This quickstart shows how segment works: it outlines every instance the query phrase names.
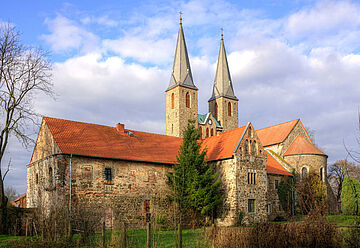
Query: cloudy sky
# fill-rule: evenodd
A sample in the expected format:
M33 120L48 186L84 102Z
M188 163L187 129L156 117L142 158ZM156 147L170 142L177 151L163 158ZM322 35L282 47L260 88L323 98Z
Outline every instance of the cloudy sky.
M356 148L354 135L358 135L357 116L360 106L360 3L355 1L284 1L280 0L266 1L196 1L120 1L112 0L94 1L36 1L19 0L3 2L0 14L0 22L12 22L22 33L22 41L26 44L41 47L51 52L50 59L54 66L53 72L56 100L43 96L36 97L35 108L41 115L114 126L118 122L125 123L126 128L165 134L165 90L169 82L179 22L178 12L183 11L183 25L195 83L199 90L199 113L206 113L214 77L220 39L220 29L224 28L224 37L235 93L239 99L239 115L240 125L245 125L249 120L257 129L295 119L300 118L305 126L315 131L315 142L329 157L329 163L346 157L344 143L351 148ZM27 151L13 138L6 152L6 162L11 158L12 168L6 179L6 185L12 185L21 193L26 191L26 166L30 160L32 147Z

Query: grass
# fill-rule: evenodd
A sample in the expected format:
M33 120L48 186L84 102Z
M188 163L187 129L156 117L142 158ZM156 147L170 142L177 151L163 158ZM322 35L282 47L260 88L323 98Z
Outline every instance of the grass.
M329 215L328 217L327 215L327 220L331 223L335 224L339 226L352 226L356 225L356 219L357 217L359 221L360 219L360 217L355 216L343 215Z
M81 245L80 240L80 235L74 235L72 244L61 242L42 241L37 237L11 236L1 235L0 238L0 247L50 247L54 248L61 247L100 247L101 241L101 233L97 233L93 238L92 236L90 245ZM173 230L155 230L152 234L152 240L153 248L173 248L177 241L177 233ZM185 229L183 232L183 247L207 248L204 236L203 229ZM127 241L128 247L137 248L137 247L142 248L146 246L146 229L129 229L127 232ZM121 231L112 231L114 232L106 231L106 241L108 246L117 247L117 242L119 239Z

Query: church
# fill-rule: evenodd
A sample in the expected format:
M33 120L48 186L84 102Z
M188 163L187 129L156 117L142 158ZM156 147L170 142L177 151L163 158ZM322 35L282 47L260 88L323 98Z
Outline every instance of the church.
M201 147L207 149L207 162L213 164L218 171L222 186L223 202L215 220L217 225L230 226L238 224L240 215L244 224L251 224L273 219L284 214L277 193L277 187L281 181L285 181L295 173L298 178L304 178L310 170L318 174L327 187L328 199L333 199L333 194L327 182L327 155L316 147L299 119L255 130L251 122L244 126L239 127L238 102L232 83L223 37L221 39L216 71L212 92L208 101L208 113L198 114L198 90L193 79L181 18L169 86L164 85L166 100L166 135L150 133L127 129L124 123L119 123L113 126L107 126L48 117L43 118L32 156L27 168L27 191L26 195L27 207L49 209L61 202L68 206L91 202L106 212L109 222L120 216L133 227L142 227L148 220L163 217L175 219L175 207L167 196L171 193L167 185L166 173L171 171L182 140L182 133L189 120L194 120L201 137Z

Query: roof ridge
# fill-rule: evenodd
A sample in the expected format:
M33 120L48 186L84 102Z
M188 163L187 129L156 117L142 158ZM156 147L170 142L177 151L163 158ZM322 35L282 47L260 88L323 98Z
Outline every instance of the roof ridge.
M85 124L93 125L98 126L110 128L116 129L116 127L100 124L86 122L70 120L66 119L50 117L46 116L43 116L44 120L45 118L52 119L66 121L78 123ZM148 134L150 134L164 136L178 139L182 139L182 138L171 136L163 134L154 133L141 131L129 129L125 129L125 130L133 132Z
M256 130L257 131L263 130L269 128L277 126L288 123L295 121L299 121L301 119L299 118L297 119L296 119L289 121L285 122L270 126L266 127Z

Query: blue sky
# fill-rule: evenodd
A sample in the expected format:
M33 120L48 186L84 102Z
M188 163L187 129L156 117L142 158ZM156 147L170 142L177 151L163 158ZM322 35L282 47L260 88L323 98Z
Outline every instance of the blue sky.
M23 1L5 1L2 6L5 11L0 12L0 22L11 22L21 31L23 43L41 47L51 52L50 59L54 67L53 71L54 89L57 95L56 101L41 95L37 96L34 107L39 114L54 117L110 125L120 122L125 123L126 128L161 133L165 132L165 90L169 82L179 21L178 12L183 11L183 25L195 83L199 89L199 113L207 113L207 101L211 94L220 39L220 28L224 28L224 37L235 93L239 99L239 114L240 126L250 121L256 129L299 118L305 125L315 131L315 144L329 155L329 163L346 157L344 142L350 148L357 148L354 138L357 134L357 115L360 104L360 41L360 3L356 1L166 1ZM27 151L13 138L6 153L7 162L11 157L12 169L6 180L6 184L15 186L19 193L26 191L26 168L31 156L31 148Z

